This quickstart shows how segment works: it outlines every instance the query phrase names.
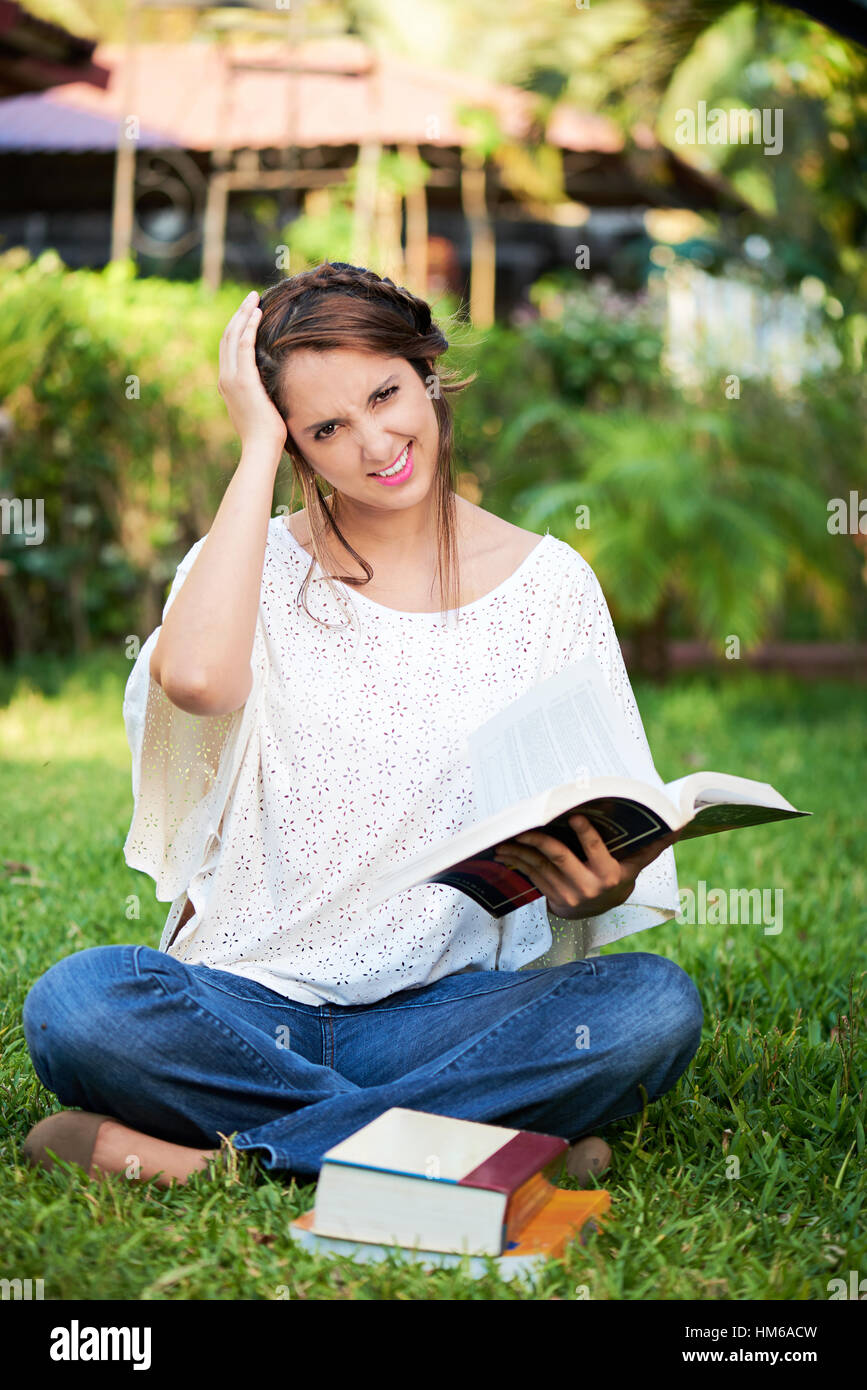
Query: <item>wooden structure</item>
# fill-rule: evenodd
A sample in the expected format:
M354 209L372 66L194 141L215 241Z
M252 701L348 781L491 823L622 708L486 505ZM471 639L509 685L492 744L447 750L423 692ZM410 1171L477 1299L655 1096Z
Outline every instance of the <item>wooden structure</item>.
M506 150L531 151L539 117L532 93L462 73L435 70L388 53L376 53L357 37L310 37L284 12L282 37L241 44L225 39L139 45L133 6L127 44L100 46L94 56L112 72L105 92L80 83L0 103L0 178L14 191L8 216L0 216L1 241L41 249L32 227L71 264L99 264L137 252L174 274L201 275L215 288L227 267L239 279L260 280L273 273L250 228L230 227L247 194L276 193L298 211L329 189L354 180L352 260L365 265L375 239L377 269L424 295L430 288L428 259L432 242L452 242L460 262L459 283L448 285L467 297L472 321L484 328L549 266L570 264L587 222L598 210L639 231L647 208L739 209L741 204L723 183L690 167L643 130L626 137L607 119L560 104L552 113L543 136L563 161L561 194L541 198L522 187L512 164L481 146L472 125L462 124L464 111L492 113ZM180 233L162 242L148 231L140 206L161 196L172 206ZM392 151L421 172L399 195L378 176L382 155ZM73 237L77 214L90 239L112 206L110 247L63 245L59 236Z

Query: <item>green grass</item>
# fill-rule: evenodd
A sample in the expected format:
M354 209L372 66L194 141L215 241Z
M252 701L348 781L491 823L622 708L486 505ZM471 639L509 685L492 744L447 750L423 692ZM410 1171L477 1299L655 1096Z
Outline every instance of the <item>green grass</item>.
M634 686L658 768L665 780L702 766L768 780L814 818L684 843L676 849L680 886L784 888L785 918L780 935L764 935L762 925L666 925L606 949L652 950L676 959L696 980L706 1009L701 1050L678 1085L645 1112L606 1129L615 1159L606 1180L613 1207L607 1227L538 1275L532 1298L574 1299L584 1286L592 1299L827 1299L829 1279L867 1270L862 1214L867 1186L864 1168L865 828L863 691L840 683L802 683L747 671L684 679L667 689ZM21 1030L21 1006L30 984L60 956L92 945L135 941L156 945L167 909L153 900L151 880L127 868L121 853L131 814L129 759L121 715L122 689L129 668L101 655L74 670L40 662L30 684L0 674L0 858L30 865L31 873L0 872L0 934L3 942L0 1082L6 1121L0 1141L1 1277L43 1278L49 1299L515 1299L529 1296L493 1272L478 1282L459 1269L429 1273L391 1261L367 1267L297 1252L286 1230L291 1217L312 1206L314 1188L274 1179L245 1156L232 1174L199 1175L184 1187L132 1186L119 1176L91 1182L75 1171L36 1175L19 1163L20 1144L31 1124L58 1106L33 1074Z

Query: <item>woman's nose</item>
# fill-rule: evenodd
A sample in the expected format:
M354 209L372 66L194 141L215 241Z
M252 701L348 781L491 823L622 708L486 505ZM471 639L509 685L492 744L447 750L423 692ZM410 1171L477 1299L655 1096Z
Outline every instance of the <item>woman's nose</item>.
M399 454L402 446L390 438L361 433L358 437L362 458L365 462L366 471L378 471L389 466Z

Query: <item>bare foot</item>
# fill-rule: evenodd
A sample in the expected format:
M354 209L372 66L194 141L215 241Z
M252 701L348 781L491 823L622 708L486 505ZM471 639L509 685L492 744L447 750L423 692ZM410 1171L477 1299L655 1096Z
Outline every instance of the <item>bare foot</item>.
M182 1183L195 1172L206 1167L208 1160L218 1155L220 1150L203 1150L160 1140L129 1128L119 1122L108 1120L103 1122L98 1131L91 1161L90 1176L97 1177L96 1169L112 1173L121 1173L132 1179L146 1181L155 1177L159 1186L169 1186L174 1178Z

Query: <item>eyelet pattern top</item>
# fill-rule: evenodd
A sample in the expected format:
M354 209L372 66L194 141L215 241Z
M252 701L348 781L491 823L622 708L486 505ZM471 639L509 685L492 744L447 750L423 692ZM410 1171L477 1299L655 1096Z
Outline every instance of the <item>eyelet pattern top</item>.
M540 681L589 653L597 659L640 747L650 752L603 592L590 565L571 546L546 533L515 571L491 592L448 616L392 610L337 582L337 600L317 568L307 592L310 611L336 627L314 622L295 601L311 560L279 514L269 524L251 665L253 685L244 707L225 716L193 716L175 707L149 675L149 662L160 628L144 642L127 683L123 711L132 757L133 817L124 848L126 863L154 878L158 900L172 903L159 946L176 957L249 977L300 1003L362 1005L461 971L520 968L543 960L553 940L544 896L498 920L456 889L438 884L419 885L370 910L365 903L379 877L470 824L475 814L466 736ZM581 923L586 950L674 917L679 903L673 851L669 848L639 874L633 894L623 906ZM179 565L163 614L167 612L207 537L199 539ZM195 912L177 931L189 900Z

